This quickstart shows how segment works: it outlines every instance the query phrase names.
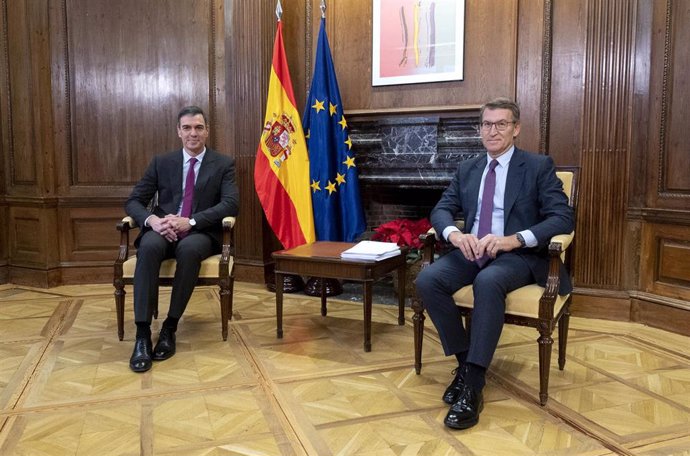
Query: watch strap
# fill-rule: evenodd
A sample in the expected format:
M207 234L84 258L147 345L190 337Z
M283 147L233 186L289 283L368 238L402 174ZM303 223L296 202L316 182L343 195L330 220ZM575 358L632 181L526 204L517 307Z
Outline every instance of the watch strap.
M526 248L526 242L523 236L519 232L515 234L517 239L520 243L520 246L524 248L525 246Z

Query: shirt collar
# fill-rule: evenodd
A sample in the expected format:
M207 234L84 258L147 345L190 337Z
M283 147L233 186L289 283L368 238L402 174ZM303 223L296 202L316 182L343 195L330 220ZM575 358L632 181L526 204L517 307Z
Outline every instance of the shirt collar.
M496 159L501 167L507 167L511 159L515 149L513 144L506 152L502 154ZM487 166L493 159L488 153L486 154L487 160Z
M206 151L206 147L204 147L203 151L199 154L195 156L190 155L187 150L183 148L182 150L183 150L184 163L186 163L192 158L196 158L196 159L200 164L202 161Z

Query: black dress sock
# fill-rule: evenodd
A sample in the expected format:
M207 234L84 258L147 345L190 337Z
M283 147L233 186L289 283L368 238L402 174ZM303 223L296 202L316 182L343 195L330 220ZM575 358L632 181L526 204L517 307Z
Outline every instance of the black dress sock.
M455 356L458 362L458 366L461 367L465 364L467 358L468 352L469 351L465 351L461 352L455 353Z
M179 318L176 318L168 316L164 321L162 325L162 329L167 329L173 331L171 332L176 332L179 320Z
M482 366L472 363L467 363L468 368L467 373L464 380L467 385L471 387L477 392L483 391L482 390L485 385L486 381L485 379L486 368Z
M151 338L151 324L147 322L135 322L136 328L136 337L137 339L142 338Z

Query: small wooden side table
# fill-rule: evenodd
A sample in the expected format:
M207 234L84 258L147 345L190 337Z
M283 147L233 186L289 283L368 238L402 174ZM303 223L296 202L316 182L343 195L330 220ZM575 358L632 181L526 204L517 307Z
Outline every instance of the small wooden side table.
M320 241L289 249L275 252L271 255L275 261L277 337L283 338L282 320L283 306L283 275L288 274L357 281L363 282L364 340L364 352L371 352L372 285L374 281L397 269L398 279L398 305L399 309L398 324L404 325L405 286L406 268L406 248L402 248L401 255L377 261L344 260L340 258L340 253L356 244L356 243ZM321 291L321 315L326 317L327 311L325 289Z

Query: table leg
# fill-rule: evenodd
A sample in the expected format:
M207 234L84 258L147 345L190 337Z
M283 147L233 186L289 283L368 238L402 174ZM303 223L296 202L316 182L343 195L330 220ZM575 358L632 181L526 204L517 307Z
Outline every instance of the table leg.
M327 313L327 306L326 302L327 298L327 291L326 280L328 279L323 278L320 280L321 286L321 315L326 317Z
M398 322L399 325L404 325L405 321L404 316L404 311L406 296L406 270L407 268L405 263L397 269L398 279L398 305L399 309Z
M276 307L277 329L277 338L282 338L283 336L282 322L283 304L284 278L282 273L277 272L275 273L276 295Z
M364 324L364 352L371 352L371 331L372 309L372 281L363 281L363 290L364 294L363 298Z

